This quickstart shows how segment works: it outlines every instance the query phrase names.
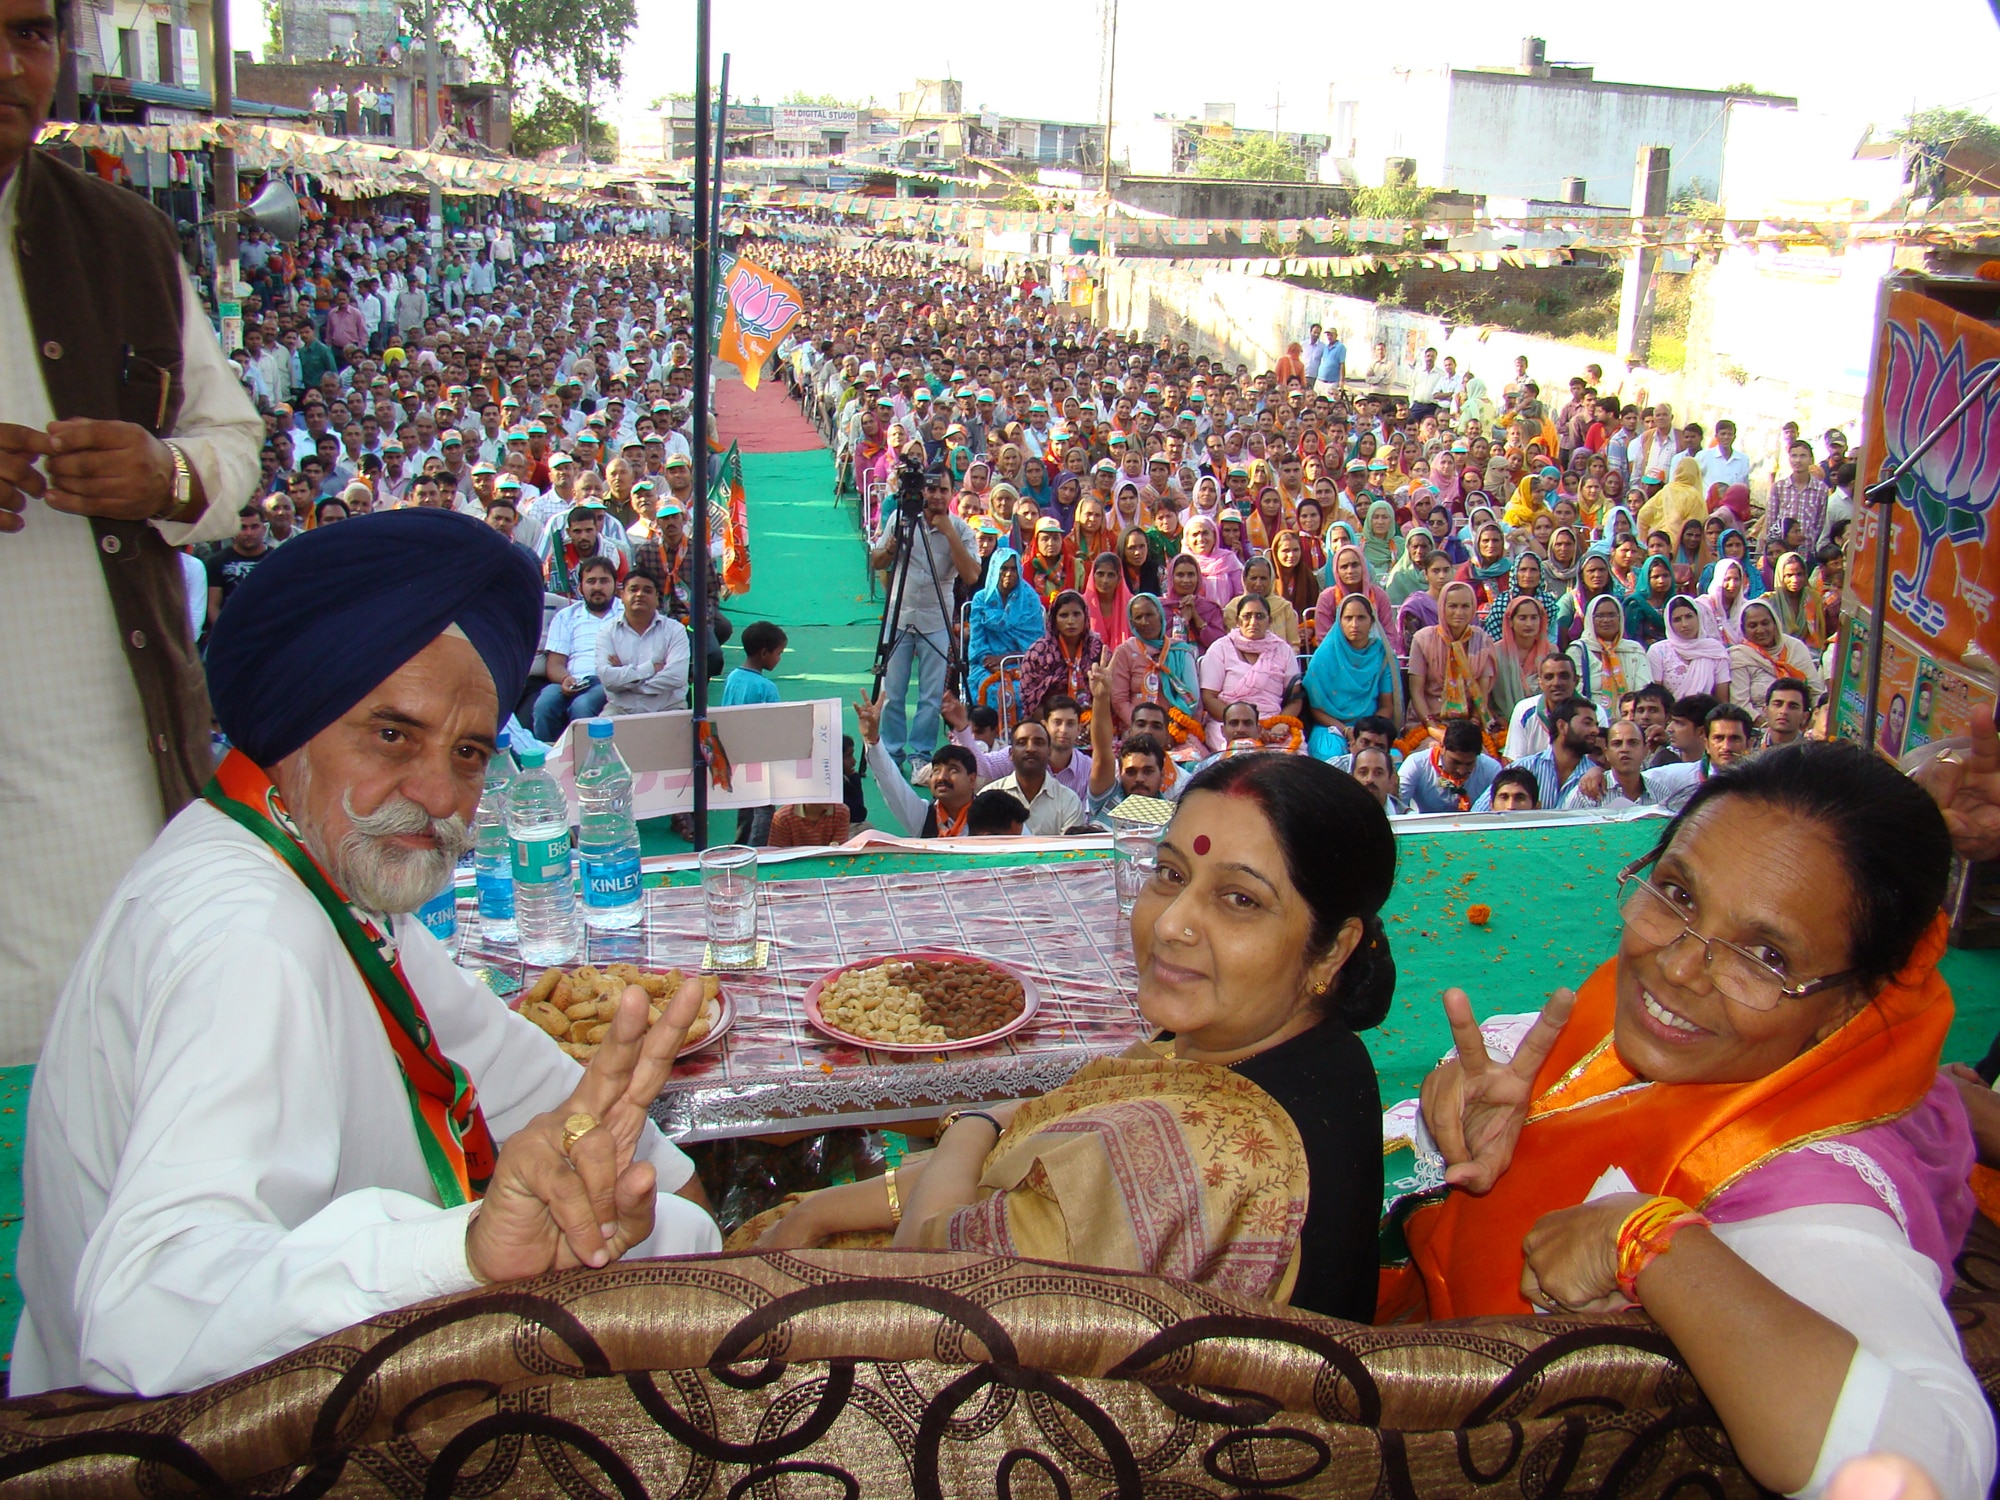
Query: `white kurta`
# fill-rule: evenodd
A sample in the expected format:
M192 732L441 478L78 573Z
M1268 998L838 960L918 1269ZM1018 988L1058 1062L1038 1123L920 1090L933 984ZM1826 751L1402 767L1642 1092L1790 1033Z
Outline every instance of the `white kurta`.
M0 795L0 997L0 1065L35 1061L56 995L115 883L161 828L160 795L140 704L87 518L51 510L39 498L28 499L23 532L0 536L0 638L14 644L0 668ZM174 431L211 502L194 526L159 526L175 546L233 535L257 474L263 427L183 277L184 403ZM53 419L14 250L19 172L0 191L0 423L42 429Z
M441 1209L421 1154L401 1073L364 983L317 901L264 843L200 801L179 813L119 884L58 1002L28 1108L24 1227L17 1268L25 1306L14 1347L10 1384L15 1395L77 1384L147 1395L193 1388L232 1375L373 1315L475 1286L463 1248L469 1208ZM461 969L417 919L399 915L392 926L406 973L446 1054L472 1077L496 1142L566 1101L581 1067ZM695 1205L669 1194L691 1176L692 1163L648 1123L639 1152L657 1166L661 1195L657 1231L633 1255L700 1253L720 1249L715 1223Z

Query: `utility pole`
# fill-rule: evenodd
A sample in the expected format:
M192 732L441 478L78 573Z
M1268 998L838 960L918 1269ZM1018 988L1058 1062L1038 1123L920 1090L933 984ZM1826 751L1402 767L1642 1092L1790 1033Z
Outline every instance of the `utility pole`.
M1649 355L1653 320L1654 278L1661 251L1648 241L1640 220L1660 220L1667 212L1671 154L1665 146L1640 146L1638 150L1631 201L1637 245L1626 259L1621 287L1617 345L1617 356L1629 367L1643 363Z
M437 33L436 0L424 0L426 103L422 136L416 143L419 149L429 149L443 123L443 113L440 107L438 65L439 40ZM434 182L429 190L429 222L427 226L431 266L436 268L442 245L442 191ZM220 4L226 4L228 0L216 0Z
M1118 16L1118 0L1110 0L1109 52L1105 92L1106 96L1102 172L1102 190L1108 202L1111 193L1112 141L1114 118L1116 51Z
M236 156L232 145L218 144L212 153L216 256L215 273L215 301L222 349L225 355L243 343L241 305L237 291L239 279L239 237L235 214L239 204ZM229 0L211 0L212 116L217 122L234 118L233 91L233 57Z
M1280 127L1282 103L1282 89L1274 92L1272 138L1274 144L1278 143L1280 135Z
M690 442L697 480L690 531L689 604L693 627L689 677L692 749L692 829L695 850L706 848L709 780L709 724L707 712L707 516L709 491L708 412L714 294L711 256L710 111L709 69L711 0L696 0L696 48L693 110L694 138L691 297L693 349L693 382Z

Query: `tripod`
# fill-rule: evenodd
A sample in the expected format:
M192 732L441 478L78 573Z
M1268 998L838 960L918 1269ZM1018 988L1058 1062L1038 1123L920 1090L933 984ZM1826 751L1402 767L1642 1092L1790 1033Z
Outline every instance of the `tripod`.
M922 545L947 644L943 654L947 688L963 676L957 644L952 635L952 614L935 566L934 535L924 516L920 476L907 464L899 476L893 531L895 549L874 661L871 701L881 701L884 682L902 633L902 616L908 593L911 563L917 546ZM935 644L919 635L912 645L912 668L916 667L915 652L918 647L936 652ZM907 698L907 676L902 691Z

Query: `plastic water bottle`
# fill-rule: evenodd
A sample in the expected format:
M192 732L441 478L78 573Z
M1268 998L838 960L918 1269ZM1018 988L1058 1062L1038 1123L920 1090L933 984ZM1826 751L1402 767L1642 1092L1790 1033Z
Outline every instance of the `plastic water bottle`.
M598 717L588 722L588 750L576 777L579 819L578 858L582 876L585 925L598 930L630 929L640 924L643 909L640 866L640 843L633 808L633 777L615 743L613 721Z
M520 771L511 784L507 812L519 950L525 962L543 967L568 963L577 956L579 946L566 799L559 785L544 767L545 751L539 748L522 751Z
M440 942L450 944L457 934L456 890L456 868L448 876L441 890L415 912L416 916Z
M517 940L517 930L507 817L508 797L516 772L509 750L509 732L504 728L499 732L497 753L491 759L475 817L475 866L479 913L484 936L497 943L512 944Z

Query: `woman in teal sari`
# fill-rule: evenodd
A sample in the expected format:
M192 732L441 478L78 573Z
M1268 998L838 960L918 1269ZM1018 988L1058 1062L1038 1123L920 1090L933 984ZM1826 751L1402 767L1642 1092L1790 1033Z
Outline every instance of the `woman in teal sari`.
M999 667L1006 656L1024 654L1045 632L1044 606L1033 588L1022 582L1019 555L1010 548L997 548L987 566L988 583L972 596L968 652L978 700L989 706L998 706Z
M1399 609L1410 597L1426 588L1425 564L1434 544L1429 532L1420 526L1413 526L1403 541L1401 553L1382 585L1393 607Z
M1397 680L1396 662L1380 632L1373 607L1365 594L1348 594L1340 603L1335 627L1313 652L1304 679L1310 733L1307 749L1316 758L1331 761L1347 752L1354 721L1374 714L1393 718Z
M1640 566L1638 572L1639 588L1624 602L1626 635L1647 649L1664 639L1667 633L1666 606L1678 590L1673 565L1668 557L1656 554L1648 557Z
M1363 519L1362 551L1372 579L1379 584L1383 582L1397 563L1401 550L1396 532L1396 507L1386 499L1374 501L1369 507Z

